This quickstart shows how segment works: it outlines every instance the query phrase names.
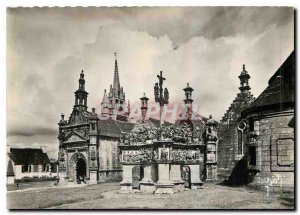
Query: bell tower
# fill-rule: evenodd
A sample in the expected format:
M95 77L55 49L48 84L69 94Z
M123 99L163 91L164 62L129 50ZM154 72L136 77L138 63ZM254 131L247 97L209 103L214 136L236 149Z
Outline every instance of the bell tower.
M87 110L87 98L88 94L85 90L85 86L84 71L82 70L80 75L79 82L79 87L77 91L75 93L75 103L74 107L83 107L84 110Z
M120 84L119 71L117 57L117 53L114 53L115 57L114 76L113 80L113 84L111 85L110 86L107 98L108 98L109 104L110 114L112 118L112 119L116 119L120 120L125 121L127 120L126 111L126 106L125 93L122 86ZM107 111L106 109L105 112Z

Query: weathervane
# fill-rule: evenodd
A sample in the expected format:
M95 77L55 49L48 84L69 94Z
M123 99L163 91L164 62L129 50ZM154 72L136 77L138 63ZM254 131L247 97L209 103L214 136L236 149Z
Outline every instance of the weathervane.
M166 104L168 104L169 97L169 93L167 88L166 87L163 91L163 81L167 80L162 76L162 71L160 71L160 75L157 75L159 82L154 84L156 85L154 87L155 102L158 102L160 105L160 124L162 127L163 121L162 116L163 106Z

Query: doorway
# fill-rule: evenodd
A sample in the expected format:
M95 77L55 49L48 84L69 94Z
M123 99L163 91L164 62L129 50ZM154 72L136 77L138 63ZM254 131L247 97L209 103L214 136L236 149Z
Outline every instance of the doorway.
M80 181L84 182L86 177L86 161L85 163L84 159L80 158L77 162L76 165L77 177L77 181L82 182Z
M143 179L144 175L144 170L142 166L134 166L132 169L132 188L135 189L139 189L139 182Z

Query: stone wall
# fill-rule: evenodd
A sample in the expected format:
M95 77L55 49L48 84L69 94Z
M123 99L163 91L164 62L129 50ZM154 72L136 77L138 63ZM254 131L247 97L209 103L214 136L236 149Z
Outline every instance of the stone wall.
M221 123L223 124L219 124L218 133L218 157L217 155L218 168L229 169L233 169L235 165L236 161L237 149L237 130L234 122L229 124Z
M118 181L122 179L122 168L119 162L118 157L119 155L118 150L118 139L114 138L109 138L101 137L99 143L99 181Z
M264 184L268 183L268 180L272 180L273 184L279 186L281 184L284 186L294 186L294 128L289 127L288 124L291 120L294 114L295 113L291 112L283 112L279 114L274 114L263 117L259 119L259 133L255 142L256 148L256 164L255 168L259 171L256 175L254 179L254 183Z

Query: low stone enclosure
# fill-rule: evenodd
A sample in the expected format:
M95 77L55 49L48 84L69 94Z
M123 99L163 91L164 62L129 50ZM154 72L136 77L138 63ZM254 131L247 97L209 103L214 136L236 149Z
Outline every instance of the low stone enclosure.
M164 194L162 193L170 194L185 190L185 188L194 189L200 189L204 180L215 180L217 175L216 150L216 139L212 129L208 130L212 133L208 135L205 131L206 137L203 139L203 134L199 133L198 136L188 130L184 135L180 137L173 132L175 130L173 126L164 126L161 128L148 128L144 127L128 133L123 133L121 140L119 144L120 154L119 160L123 168L123 179L120 183L122 192L132 192L136 189L146 193ZM141 133L151 134L145 136ZM167 130L170 132L163 132Z

